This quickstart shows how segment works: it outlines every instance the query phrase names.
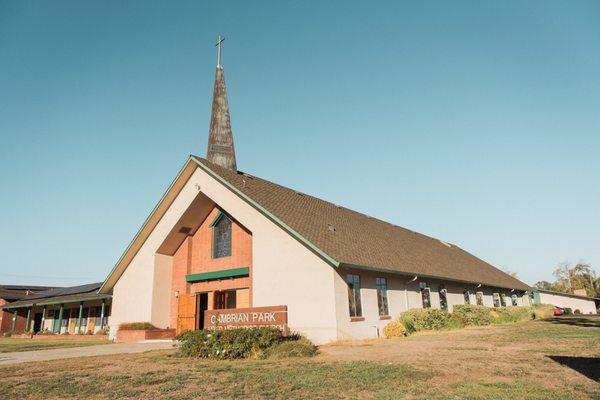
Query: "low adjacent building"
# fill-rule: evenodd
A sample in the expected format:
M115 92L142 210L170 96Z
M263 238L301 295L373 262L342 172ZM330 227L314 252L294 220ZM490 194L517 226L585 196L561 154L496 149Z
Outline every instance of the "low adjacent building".
M6 326L7 330L18 332L31 331L35 333L45 331L60 334L66 333L73 334L81 334L96 333L108 327L111 308L112 298L111 294L101 294L97 291L103 283L102 282L89 284L63 288L52 288L35 294L29 295L21 299L2 306L3 313L12 315L10 328Z
M533 293L534 303L549 304L563 308L569 308L574 312L578 311L582 314L597 314L597 308L600 304L600 298L595 298L577 294L572 294L539 289Z

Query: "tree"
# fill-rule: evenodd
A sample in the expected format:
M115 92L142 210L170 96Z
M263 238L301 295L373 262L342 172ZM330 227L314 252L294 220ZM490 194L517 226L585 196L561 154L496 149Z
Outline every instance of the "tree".
M544 288L536 285L539 289L551 290L568 293L574 293L574 290L580 289L584 289L588 296L596 297L600 295L600 284L592 266L584 262L580 262L572 267L568 261L564 261L558 265L553 274L556 279L553 283L543 281L538 283L543 284Z
M594 297L598 295L598 288L596 284L596 276L595 272L591 266L586 263L580 262L571 269L570 272L572 287L573 290L578 289L585 289L586 293L590 296Z
M540 282L536 282L534 285L537 289L548 290L552 290L553 284L547 281L538 281Z

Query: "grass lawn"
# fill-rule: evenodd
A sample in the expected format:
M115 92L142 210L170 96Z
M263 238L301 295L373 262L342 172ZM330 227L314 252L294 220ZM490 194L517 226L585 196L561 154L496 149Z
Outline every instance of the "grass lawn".
M0 387L0 398L15 399L61 398L199 399L232 398L271 399L399 399L559 399L600 398L600 319L580 318L528 322L516 324L422 334L402 339L353 342L323 346L318 356L311 359L228 361L210 361L181 358L172 350L158 351L136 354L62 360L0 368L4 383Z
M0 353L29 351L55 348L78 347L112 343L111 341L100 339L60 339L54 340L50 339L38 340L15 338L0 338Z

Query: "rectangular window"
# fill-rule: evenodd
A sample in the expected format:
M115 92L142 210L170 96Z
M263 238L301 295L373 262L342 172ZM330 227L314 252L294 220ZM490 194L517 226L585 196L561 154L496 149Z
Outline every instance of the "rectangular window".
M497 293L493 293L493 301L494 307L500 307L500 295Z
M431 306L430 294L430 290L426 283L424 282L420 282L419 285L421 293L422 299L422 307L425 308L430 308Z
M440 304L440 309L446 311L448 310L447 297L447 292L444 286L440 285L438 289Z
M514 295L514 293L511 297L511 301L513 306L517 306L518 305L517 300L517 295Z
M212 248L212 257L215 258L229 257L231 254L232 222L226 215L220 214L217 221L213 223L212 228L213 239L212 240L213 245Z
M376 283L377 295L379 315L381 316L385 316L389 315L388 305L387 292L387 278L376 278Z
M483 292L476 292L476 303L478 306L482 306L484 305L483 300Z
M465 290L463 293L464 299L464 304L469 305L470 303L470 294L469 290Z
M500 300L501 304L502 307L506 307L507 303L506 301L506 297L504 293L503 292L500 296Z
M355 274L348 274L346 280L348 287L349 311L350 317L362 317L362 311L360 293L360 276Z
M214 293L214 309L232 309L236 308L236 293L235 289L230 291L218 291Z

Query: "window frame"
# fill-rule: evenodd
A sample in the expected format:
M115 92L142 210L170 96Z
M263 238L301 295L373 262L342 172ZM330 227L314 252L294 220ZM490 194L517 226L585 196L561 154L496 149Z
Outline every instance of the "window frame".
M383 277L376 277L376 288L378 307L378 312L380 317L385 316L389 316L389 305L387 293L388 287L387 278Z
M348 299L349 307L348 309L350 318L362 318L363 316L362 312L361 285L361 278L359 274L348 273L346 276L346 282L348 290Z
M478 291L475 293L476 297L476 305L480 306L484 306L484 294L482 291Z
M467 289L466 288L463 292L463 297L464 303L465 305L469 305L471 304L470 297L470 291Z
M233 250L233 219L223 212L219 210L219 212L211 224L211 259L217 259L231 257ZM226 218L229 222L229 253L226 255L217 256L217 233L218 226L224 218Z
M419 282L419 285L422 303L422 308L431 308L431 291L429 287L426 282ZM427 301L427 306L425 303L425 295L426 293Z
M229 309L233 309L237 308L237 290L223 290L215 291L213 297L213 309L218 310ZM234 306L230 307L232 302ZM219 307L224 306L221 308Z
M494 308L498 308L501 307L500 296L500 294L498 293L493 293L492 296Z
M440 305L440 309L444 311L448 311L448 306L447 291L444 285L439 285L438 288L438 293ZM443 297L443 301L442 303L442 299Z

